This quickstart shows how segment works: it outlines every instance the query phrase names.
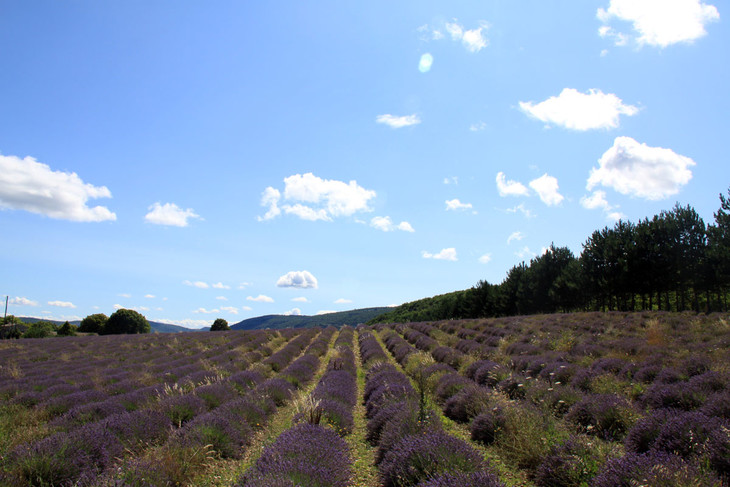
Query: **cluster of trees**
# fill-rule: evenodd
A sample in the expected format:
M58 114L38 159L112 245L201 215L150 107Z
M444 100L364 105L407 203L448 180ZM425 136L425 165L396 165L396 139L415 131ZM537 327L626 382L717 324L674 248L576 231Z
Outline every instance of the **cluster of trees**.
M724 311L728 309L728 293L730 289L730 189L727 197L720 195L721 206L715 214L714 224L706 224L692 207L676 205L673 209L635 223L619 221L613 227L595 231L583 245L582 253L576 257L568 248L551 245L543 255L534 258L527 264L523 262L511 268L502 283L494 285L482 280L472 288L405 304L373 320L377 322L420 321L453 318L471 318L591 310L609 310Z
M77 327L71 324L67 321L60 326L55 323L49 321L41 320L31 323L25 323L20 318L10 315L0 320L2 327L0 327L0 339L35 338L43 338L55 335L58 336L72 336L76 335Z
M104 313L93 314L86 317L82 320L79 326L78 331L86 333L97 333L101 335L116 334L130 334L149 333L151 330L151 326L145 317L136 311L128 309L119 309L113 313L108 318Z
M210 329L210 331L226 331L230 330L229 324L228 324L227 320L221 318L217 318L212 325Z

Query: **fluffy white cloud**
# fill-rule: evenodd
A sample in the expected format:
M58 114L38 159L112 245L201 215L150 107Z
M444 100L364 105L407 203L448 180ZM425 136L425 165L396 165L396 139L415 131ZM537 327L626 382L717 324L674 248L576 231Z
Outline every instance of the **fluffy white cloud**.
M506 180L506 176L503 172L499 172L496 177L496 181L499 195L503 197L508 196L526 196L529 194L529 190L522 184L518 182L510 180Z
M51 306L66 308L76 308L76 307L73 303L66 301L60 301L56 300L58 301L49 301L47 304Z
M296 297L292 299L292 301L297 302L307 303L310 301L305 297Z
M119 297L130 298L132 297L132 295L128 293L119 293L118 295Z
M23 297L15 297L8 300L9 305L24 306L37 306L38 302L30 300L30 299Z
M535 257L538 255L529 249L529 247L525 246L520 250L516 252L515 253L516 256L522 259L530 258Z
M354 180L347 183L342 181L322 179L310 173L293 175L284 179L285 186L283 194L277 190L270 187L266 188L262 197L261 204L270 208L265 215L258 217L259 221L269 220L281 214L282 210L287 214L291 214L310 221L322 220L329 221L337 217L350 216L358 212L367 212L372 211L368 202L376 196L375 191L365 189L357 184ZM282 198L288 203L280 205Z
M525 217L526 218L533 218L535 215L529 209L525 207L524 203L522 203L512 208L509 208L505 211L509 213L514 213L521 212Z
M154 299L156 296L152 294L146 294L144 297L148 299Z
M435 254L426 251L422 251L422 257L428 259L444 260L453 261L457 261L457 253L455 248L444 248L439 252Z
M420 124L421 122L420 118L415 114L402 116L398 116L390 114L384 114L376 116L376 122L378 123L387 125L392 128L396 129L414 125Z
M445 177L443 183L447 185L452 184L458 185L458 177L454 176L452 177Z
M305 289L308 288L316 289L318 285L317 279L308 271L304 270L305 271L291 271L279 278L276 284L279 287L289 287Z
M447 211L452 210L450 211L466 210L474 208L471 203L463 203L458 199L449 200L445 201Z
M242 290L251 285L251 283L245 282L241 283L240 283L238 287L239 290Z
M238 313L238 309L235 307L221 307L220 309L224 311L226 311L231 314L237 315Z
M205 308L201 307L196 310L193 311L194 314L209 314L220 313L220 309L215 309L209 310Z
M583 196L580 201L581 206L590 210L597 209L601 209L608 220L616 222L621 219L625 219L626 215L618 211L615 211L617 207L610 205L607 200L605 191L598 190L593 192L590 196Z
M681 188L692 179L691 167L696 164L692 159L678 154L669 149L658 147L650 147L629 137L622 136L616 138L612 147L605 152L599 160L599 168L592 168L587 182L587 189L591 190L598 185L612 188L620 193L652 200L664 199L679 192Z
M207 289L211 286L205 282L201 281L195 281L193 282L188 280L184 280L183 283L185 285L195 287L201 289Z
M420 58L418 68L420 72L424 73L429 72L431 68L434 60L433 56L429 53L424 53Z
M336 304L348 304L353 302L352 300L343 298L340 298L336 300L333 302Z
M487 124L485 122L481 121L480 122L471 124L469 128L470 131L475 132L481 131L486 129L487 128Z
M597 18L605 24L599 30L599 34L604 37L612 37L619 43L625 44L627 36L616 31L607 25L613 19L631 22L634 30L638 35L637 41L640 46L646 44L654 46L665 47L676 43L691 42L706 35L705 25L710 22L719 20L720 16L715 6L706 4L699 0L611 0L608 9L601 8L597 9Z
M149 213L145 215L145 221L154 224L169 226L185 227L189 224L188 220L194 218L203 219L190 208L183 210L173 203L166 203L163 205L157 202L148 207Z
M380 230L386 232L397 230L413 233L414 231L413 227L407 221L403 221L396 225L388 215L384 217L375 217L371 219L370 225L375 228Z
M223 284L222 282L220 282L212 284L212 287L216 289L220 289L227 290L232 288L228 285Z
M218 296L214 299L218 300L223 301L228 301L228 298L224 296Z
M512 241L518 241L522 240L525 236L520 232L518 231L511 233L507 240L507 244L509 245Z
M479 257L478 262L483 263L481 264L486 264L490 262L492 258L490 252Z
M535 104L531 102L519 102L520 109L530 116L547 124L555 124L569 129L583 131L594 129L610 129L619 127L619 115L632 116L639 112L637 107L623 104L622 100L613 94L605 94L599 90L591 89L585 94L571 88L564 88L558 97L553 96L542 102Z
M281 211L278 206L278 203L281 197L280 191L272 187L267 187L264 191L260 202L261 206L268 207L268 211L262 216L257 217L258 221L263 221L272 219L281 214Z
M285 316L298 316L302 315L302 311L298 308L293 308L292 310L281 313Z
M582 206L587 209L601 209L605 210L610 209L610 205L606 199L606 195L605 191L599 191L601 190L593 192L592 196L583 196L580 201L581 205Z
M558 182L556 178L545 174L544 175L530 182L529 185L539 196L543 203L549 206L554 206L560 204L564 198L558 191Z
M446 23L446 30L454 41L461 41L464 47L472 53L477 52L488 46L488 41L482 32L488 28L488 24L485 22L480 22L480 26L478 28L467 30L454 18L454 22Z
M273 303L274 299L270 297L265 295L259 294L257 297L249 296L246 299L249 301L260 302Z
M88 207L87 203L89 199L111 198L111 193L106 186L97 187L83 182L77 174L52 170L48 165L40 163L31 157L20 158L15 156L0 156L0 208L22 210L47 216L51 218L83 222L116 221L116 215L107 208L102 206Z

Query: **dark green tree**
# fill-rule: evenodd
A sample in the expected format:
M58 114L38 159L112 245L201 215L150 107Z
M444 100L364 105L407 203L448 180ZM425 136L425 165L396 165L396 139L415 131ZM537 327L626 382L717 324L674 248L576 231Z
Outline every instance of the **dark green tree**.
M43 338L47 337L51 335L56 331L56 327L53 323L46 321L42 320L31 324L22 336L22 338Z
M77 331L85 333L100 333L106 324L109 318L103 313L99 313L95 314L89 315L82 320Z
M230 330L230 328L227 321L226 320L221 318L217 318L212 325L210 329L210 331L226 331Z
M62 336L75 336L76 334L77 327L73 325L71 325L67 320L62 326L58 328L57 333L57 335Z
M146 318L141 314L133 310L127 309L119 309L110 316L100 333L105 335L112 334L130 334L149 333L151 329L150 325Z

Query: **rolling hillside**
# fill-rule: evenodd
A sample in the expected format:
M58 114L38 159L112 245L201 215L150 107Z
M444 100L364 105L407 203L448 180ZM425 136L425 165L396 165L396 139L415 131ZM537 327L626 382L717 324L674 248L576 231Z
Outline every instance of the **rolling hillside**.
M368 308L310 316L268 315L247 319L235 324L231 325L231 329L238 330L264 329L301 328L317 326L334 326L338 328L346 324L355 325L366 322L392 309L384 306L383 307Z

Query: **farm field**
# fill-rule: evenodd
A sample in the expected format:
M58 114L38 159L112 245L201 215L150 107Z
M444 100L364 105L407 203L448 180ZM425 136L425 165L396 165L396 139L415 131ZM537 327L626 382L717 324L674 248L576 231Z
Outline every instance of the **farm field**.
M115 335L0 341L0 485L19 486L422 486L614 486L618 485L727 486L730 479L730 316L722 314L612 312L563 314L348 327L216 332L168 335Z

